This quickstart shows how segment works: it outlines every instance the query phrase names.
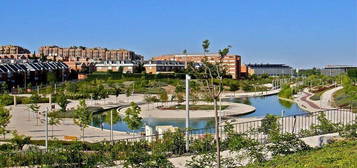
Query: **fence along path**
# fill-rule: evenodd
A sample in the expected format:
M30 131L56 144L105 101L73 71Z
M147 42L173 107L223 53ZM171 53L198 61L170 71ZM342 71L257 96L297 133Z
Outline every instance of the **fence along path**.
M351 109L332 109L330 110L326 110L317 112L286 116L284 117L279 117L278 121L279 123L281 133L290 133L295 134L299 137L304 137L304 131L318 131L313 135L319 135L319 130L313 130L312 127L320 124L318 117L319 115L324 114L327 120L334 124L346 125L351 124L356 121L357 114L353 113ZM253 121L234 124L234 130L236 133L247 134L250 138L255 139L262 143L265 143L267 135L264 135L264 133L257 131L261 126L263 119ZM220 131L222 132L221 137L225 137L224 132Z
M352 112L352 109L331 109L317 112L300 114L296 115L291 115L282 117L278 117L278 120L281 133L290 133L295 134L299 137L304 137L303 131L311 130L312 126L320 124L318 117L319 115L324 114L327 120L334 124L346 125L351 124L356 121L357 114ZM264 119L257 120L239 123L232 124L234 133L245 134L252 139L254 139L261 143L267 143L267 135L260 131L257 131L261 126ZM191 140L198 139L202 138L208 135L214 135L215 131L214 127L209 128L189 130L189 135ZM154 135L135 137L117 140L118 141L124 141L128 142L144 140L152 141L156 139L160 139L163 135ZM227 136L224 131L224 126L220 126L220 134L221 139L225 139ZM320 132L320 134L330 133L332 132ZM313 134L318 136L319 132L318 131Z

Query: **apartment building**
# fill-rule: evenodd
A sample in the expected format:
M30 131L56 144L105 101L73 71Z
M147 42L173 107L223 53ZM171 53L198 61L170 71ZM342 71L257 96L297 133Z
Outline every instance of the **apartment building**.
M76 47L78 46L74 46L67 48L63 48L56 46L44 46L39 48L38 54L46 56L47 58L51 60L72 61L90 60L95 62L96 61L105 61L110 60L114 61L133 60L142 60L143 56L137 54L133 51L122 49L110 50L106 48L87 48L82 46Z
M44 46L39 48L38 55L41 56L46 56L50 60L58 61L62 61L70 67L71 69L82 72L86 71L91 72L95 70L95 64L105 61L118 61L135 60L141 61L143 60L143 56L137 54L133 51L128 50L124 49L110 50L106 48L89 48L81 46L74 46L67 48L63 48L56 46Z
M151 60L146 62L145 62L144 66L146 73L152 74L167 73L172 73L180 71L185 69L185 65L183 62L175 61L157 60Z
M154 60L169 61L175 61L182 62L187 63L185 62L201 63L206 59L208 60L207 61L214 64L215 63L219 61L220 57L221 56L217 53L211 53L206 55L200 54L176 54L164 55L151 58ZM241 56L237 55L227 55L222 59L223 63L223 65L226 69L228 74L232 76L233 79L239 79L240 77L241 63Z
M70 71L69 67L65 64L61 62L25 62L27 63L19 62L10 62L6 63L0 63L0 82L6 82L9 88L15 87L19 86L22 87L31 83L33 86L38 84L47 82L47 74L50 72L54 73L54 75L57 79L57 81L63 81L68 79Z
M247 64L248 70L249 75L253 75L253 74L257 75L261 75L266 74L270 76L276 76L293 75L294 73L293 68L287 65L283 64Z
M337 76L344 73L347 73L348 70L351 69L357 68L357 66L347 65L328 65L319 71L321 71L321 74L328 76Z
M117 72L122 69L122 72L125 73L132 73L137 72L138 66L139 68L139 63L135 61L125 60L123 61L104 61L96 64L95 66L97 71L102 72L106 72L110 71Z
M0 46L0 59L27 59L32 56L31 52L29 50L19 46L11 45L6 45L4 46Z

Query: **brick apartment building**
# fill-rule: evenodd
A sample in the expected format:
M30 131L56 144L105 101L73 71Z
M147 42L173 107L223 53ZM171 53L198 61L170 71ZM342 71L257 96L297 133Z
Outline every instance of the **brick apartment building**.
M212 53L210 54L205 54L207 55L199 54L176 54L164 55L151 58L154 60L177 61L180 62L185 62L202 63L205 58L207 58L207 62L214 63L218 61L220 57L218 53ZM223 58L223 66L227 69L227 73L231 75L233 79L239 79L240 77L241 63L241 56L237 55L228 55Z
M142 56L137 54L133 51L131 51L124 49L111 50L104 48L87 48L82 46L76 47L78 46L74 46L67 48L63 48L56 46L44 46L39 48L38 54L46 56L49 59L53 60L74 61L88 60L99 61L105 61L110 60L114 61L133 60L142 60L143 58Z
M98 62L109 61L114 61L135 60L143 60L143 56L137 54L133 51L131 51L124 49L110 50L106 48L87 48L82 46L76 47L78 46L74 46L67 48L63 48L56 46L44 46L39 48L38 55L41 56L46 56L50 60L62 61L68 65L71 69L81 71L85 68L88 69L95 69L94 63Z
M29 50L19 46L11 45L7 45L5 46L0 46L0 59L27 59L32 56L31 52Z

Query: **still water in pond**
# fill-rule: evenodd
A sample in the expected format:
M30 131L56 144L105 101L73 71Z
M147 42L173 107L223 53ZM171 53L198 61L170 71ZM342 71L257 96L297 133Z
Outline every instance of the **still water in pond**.
M304 111L299 108L296 104L285 101L279 100L277 96L273 94L273 96L256 97L244 98L228 98L222 99L223 103L225 101L241 103L247 104L256 107L256 111L252 113L240 116L238 117L263 117L267 114L281 115L282 110L284 110L284 115L289 115L305 113ZM176 127L185 128L185 119L162 119L146 118L142 121L147 125L154 126L167 125L171 125ZM190 119L190 127L195 129L202 128L207 128L214 127L214 118L209 118L205 119ZM125 122L120 122L114 123L113 128L114 130L128 132L132 132L127 126ZM103 127L105 129L110 129L110 126L104 122ZM134 131L137 132L143 131L143 128L138 130ZM101 127L100 124L94 124L94 126Z

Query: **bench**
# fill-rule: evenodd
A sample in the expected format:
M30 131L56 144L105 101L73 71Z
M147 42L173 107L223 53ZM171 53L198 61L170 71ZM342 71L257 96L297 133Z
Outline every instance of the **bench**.
M79 139L75 136L64 136L64 140L71 141L76 141Z

